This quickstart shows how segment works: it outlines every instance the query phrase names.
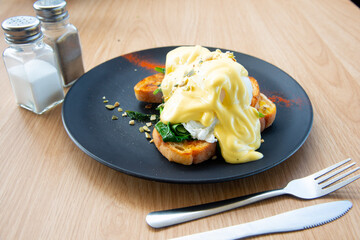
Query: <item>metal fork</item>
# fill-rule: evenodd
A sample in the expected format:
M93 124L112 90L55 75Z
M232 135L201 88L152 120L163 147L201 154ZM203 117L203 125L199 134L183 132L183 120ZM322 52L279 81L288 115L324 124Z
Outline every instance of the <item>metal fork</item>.
M321 197L339 189L360 178L360 174L353 176L342 181L340 180L359 170L360 166L344 173L341 173L353 166L356 162L350 163L351 159L350 158L322 170L306 177L300 179L296 179L289 182L285 188L267 191L220 201L176 209L152 212L147 215L146 221L152 228L161 228L197 219L226 211L240 207L266 199L282 195L290 195L304 199L312 199Z

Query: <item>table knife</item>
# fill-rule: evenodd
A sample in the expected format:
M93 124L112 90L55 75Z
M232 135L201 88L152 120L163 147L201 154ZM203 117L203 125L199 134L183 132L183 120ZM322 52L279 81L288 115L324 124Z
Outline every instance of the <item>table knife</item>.
M302 230L322 225L332 221L342 216L349 211L352 206L351 201L336 201L334 202L324 203L287 212L270 217L255 221L223 228L209 231L172 239L175 240L201 240L205 239L210 240L218 240L237 239L266 234Z

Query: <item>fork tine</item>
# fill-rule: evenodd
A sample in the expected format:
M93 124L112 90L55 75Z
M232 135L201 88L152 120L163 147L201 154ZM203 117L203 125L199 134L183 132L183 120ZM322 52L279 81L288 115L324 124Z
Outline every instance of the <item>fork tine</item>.
M347 158L349 159L346 159L340 162L329 167L319 171L320 172L317 172L311 175L312 176L316 179L320 177L334 169L352 160L350 159L352 158Z
M332 186L322 190L325 190L323 191L321 196L323 196L335 191L351 183L360 178L360 175L355 175L357 176L353 176L353 177L341 182L337 184Z
M333 179L332 180L322 184L320 184L321 188L323 188L323 189L340 180L359 170L360 168L360 167L358 167L354 169L337 177ZM360 176L360 175L356 175L359 176Z
M342 168L330 173L331 174L325 175L327 174L323 174L320 178L319 176L317 180L318 182L320 184L332 177L338 174L355 165L356 163L354 162Z

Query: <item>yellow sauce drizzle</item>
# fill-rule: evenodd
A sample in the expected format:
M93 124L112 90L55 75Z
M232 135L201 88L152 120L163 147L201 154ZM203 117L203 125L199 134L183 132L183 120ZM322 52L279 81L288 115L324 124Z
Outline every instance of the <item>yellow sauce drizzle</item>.
M168 52L166 60L166 74L161 86L165 101L164 108L160 117L162 122L181 123L185 123L191 120L197 121L206 127L211 125L214 120L218 119L213 133L219 142L222 155L226 162L231 163L242 163L257 160L263 157L262 153L255 151L260 147L261 141L259 116L257 110L250 106L250 96L242 77L248 77L248 72L241 64L237 63L232 53L228 52L224 53L219 50L211 52L207 49L200 46L192 47L180 47Z

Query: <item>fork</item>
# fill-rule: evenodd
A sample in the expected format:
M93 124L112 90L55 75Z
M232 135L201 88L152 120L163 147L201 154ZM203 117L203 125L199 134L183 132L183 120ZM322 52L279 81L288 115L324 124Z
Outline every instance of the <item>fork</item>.
M344 173L343 172L357 163L354 162L350 163L351 159L349 158L322 170L306 177L290 181L285 188L267 191L219 201L210 203L175 209L151 212L146 216L146 221L152 228L161 228L201 218L230 210L273 197L284 195L291 195L303 199L314 199L324 196L341 188L360 178L360 174L353 176L342 181L340 180L359 170L360 167L354 168Z

